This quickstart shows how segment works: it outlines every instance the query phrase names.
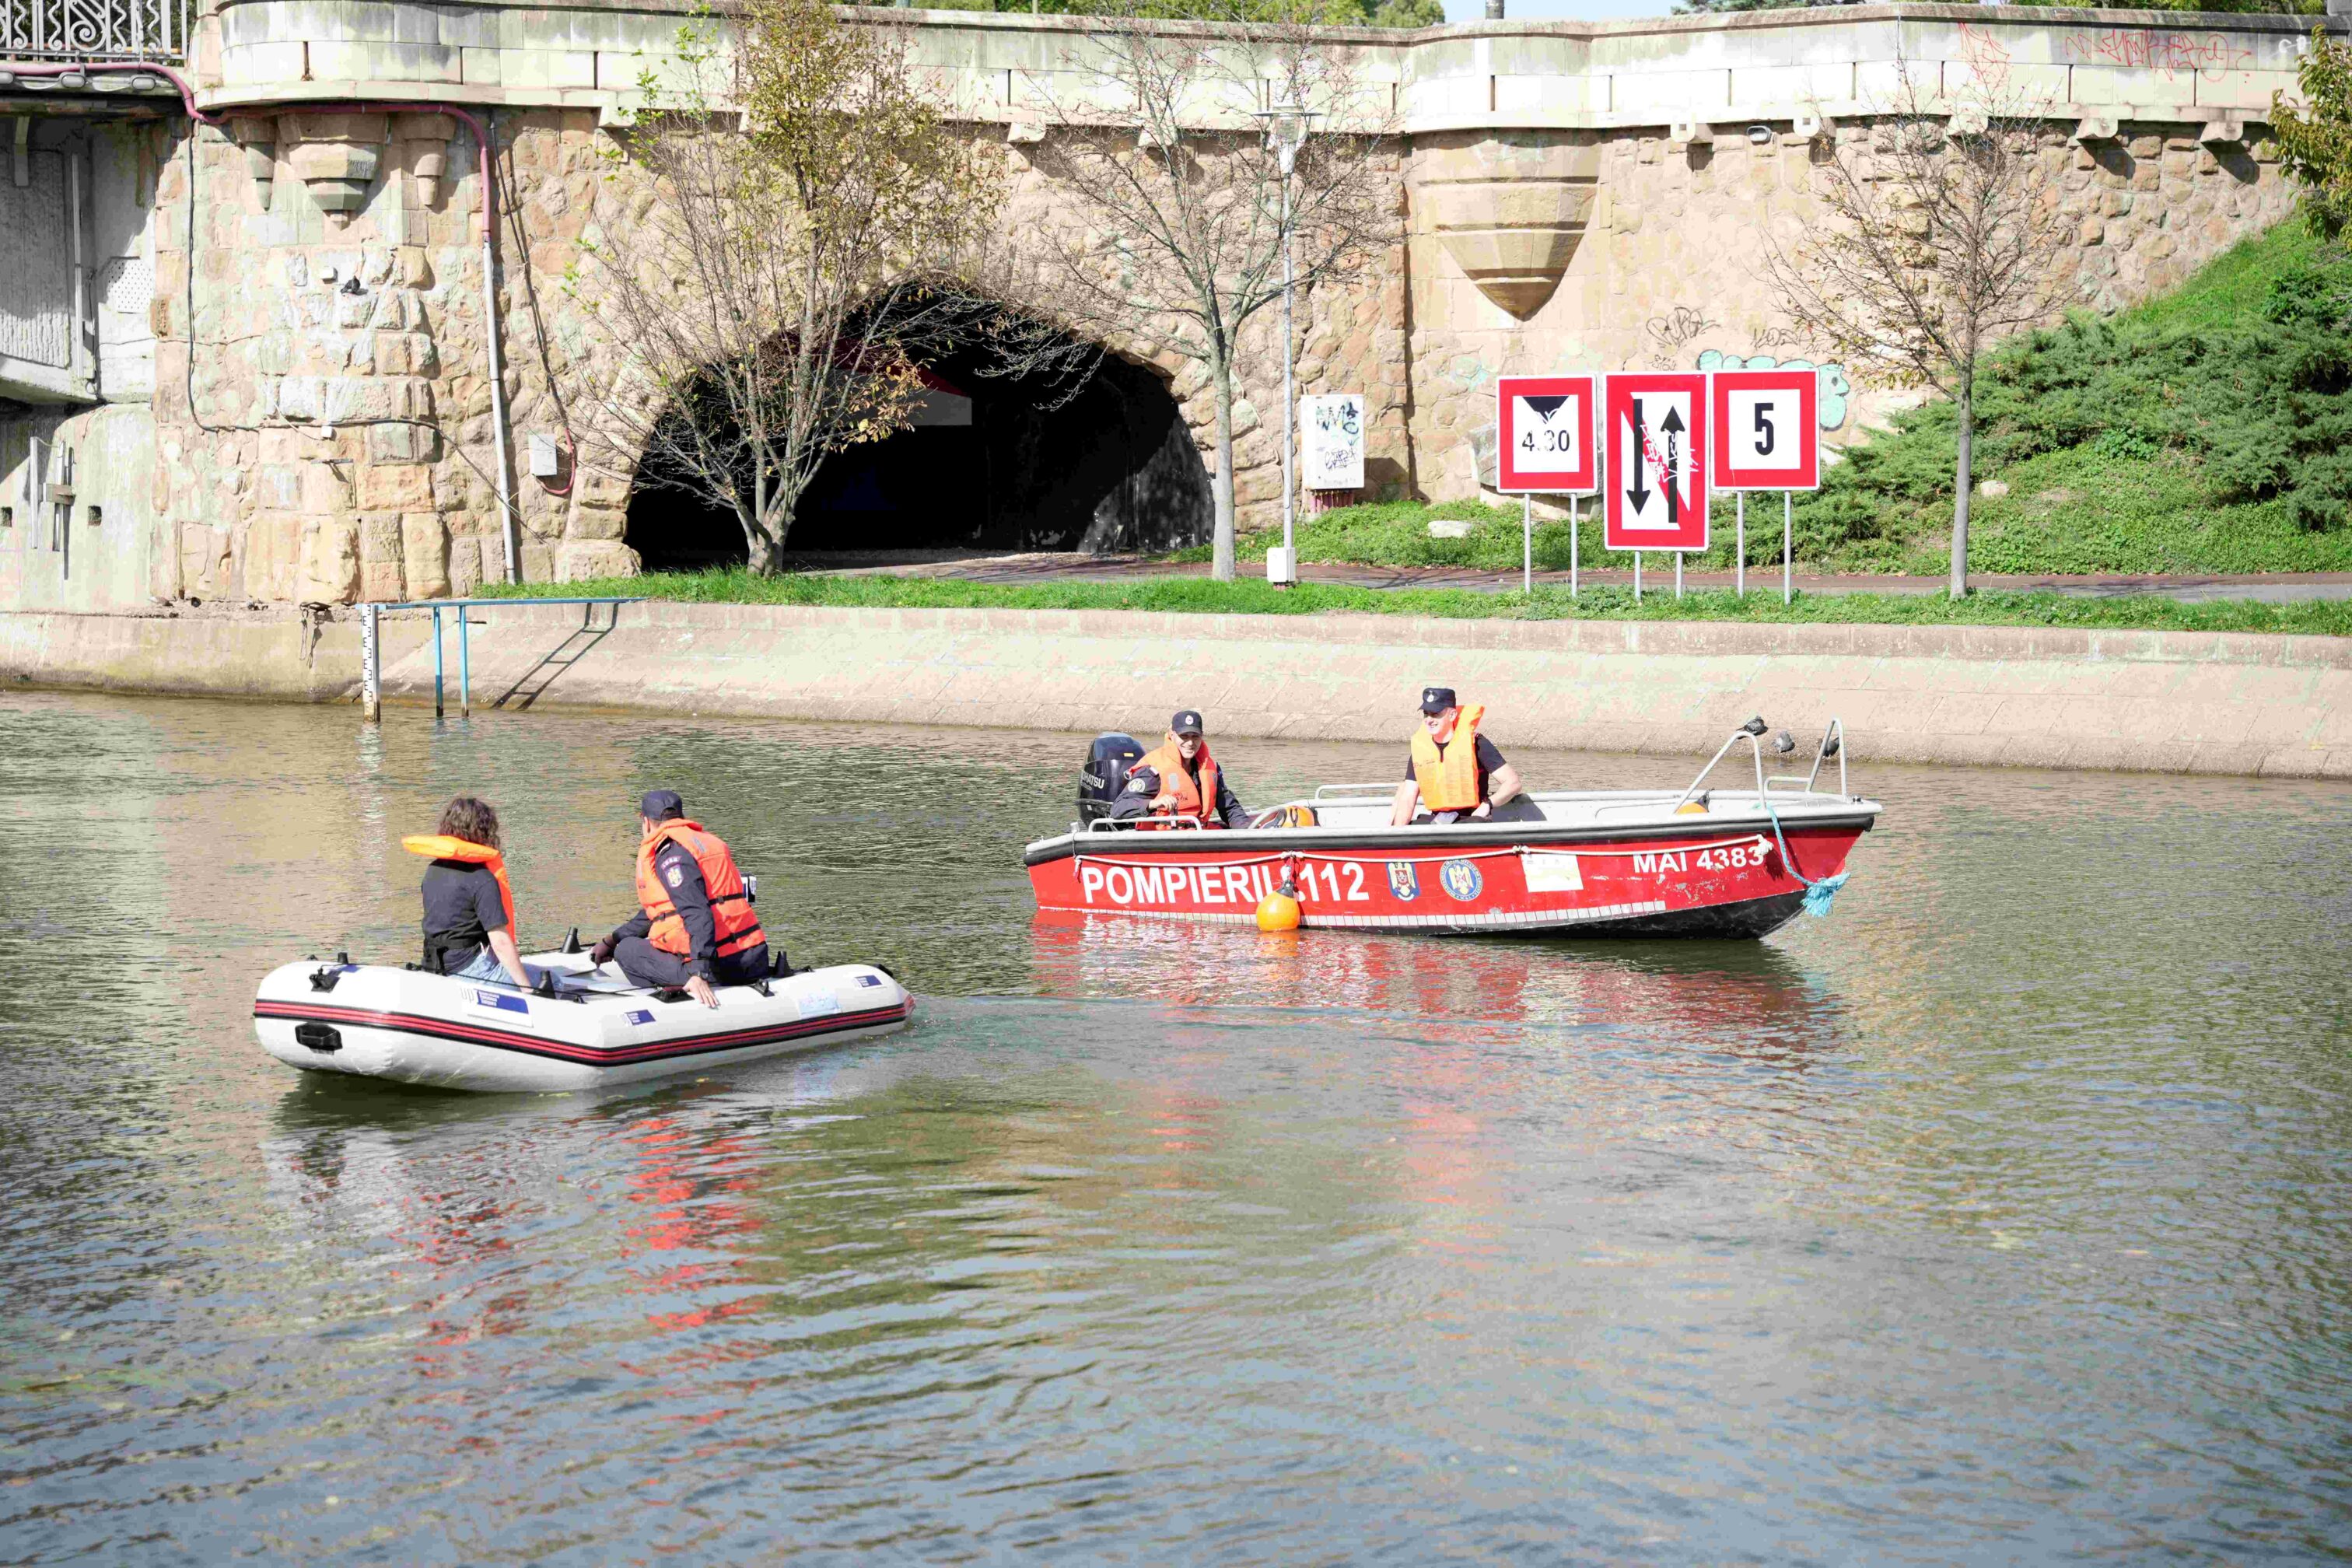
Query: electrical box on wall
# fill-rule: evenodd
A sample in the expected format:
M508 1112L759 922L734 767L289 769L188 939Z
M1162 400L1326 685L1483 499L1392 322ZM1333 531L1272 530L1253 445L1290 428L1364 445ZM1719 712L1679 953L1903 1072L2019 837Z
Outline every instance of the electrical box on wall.
M543 479L562 478L562 458L555 438L552 435L534 434L528 437L529 473L534 478Z

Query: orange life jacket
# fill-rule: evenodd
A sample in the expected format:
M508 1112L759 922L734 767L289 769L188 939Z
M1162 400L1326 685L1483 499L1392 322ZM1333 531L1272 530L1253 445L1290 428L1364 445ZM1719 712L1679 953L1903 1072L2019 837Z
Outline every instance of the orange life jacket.
M1423 726L1415 728L1411 738L1412 760L1423 808L1433 813L1474 810L1482 801L1476 760L1476 731L1484 712L1483 705L1472 704L1460 706L1452 735L1442 749Z
M1155 813L1193 818L1210 826L1223 826L1214 810L1219 793L1220 771L1203 741L1197 758L1199 775L1196 783L1182 756L1176 736L1171 731L1162 746L1145 756L1129 770L1151 767L1160 778L1160 791L1151 803Z
M520 942L520 931L516 921L516 907L502 857L499 850L445 835L416 835L404 837L402 842L405 851L436 859L444 859L487 866L493 874L499 890L509 933Z
M684 922L655 868L655 857L665 843L678 842L694 857L706 886L717 939L716 954L724 958L766 943L766 938L728 846L696 822L670 818L658 825L642 842L636 868L637 889L642 908L651 922L646 940L656 948L681 957L692 956Z

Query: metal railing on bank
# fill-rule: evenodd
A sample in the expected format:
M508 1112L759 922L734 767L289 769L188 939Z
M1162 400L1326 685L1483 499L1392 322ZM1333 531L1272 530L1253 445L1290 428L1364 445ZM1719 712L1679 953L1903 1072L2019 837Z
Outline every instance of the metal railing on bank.
M360 605L362 668L361 702L364 722L380 722L382 701L380 615L394 611L430 611L433 628L434 665L434 709L436 719L446 717L445 611L457 613L460 717L470 717L470 612L476 609L561 605L583 606L583 623L491 705L498 708L520 694L526 708L559 672L578 659L587 647L564 655L574 637L590 636L589 647L616 628L620 605L641 601L643 596L556 596L549 597L435 600L363 604ZM602 626L597 625L597 606L607 606L607 617ZM524 689L543 671L547 679L526 693Z

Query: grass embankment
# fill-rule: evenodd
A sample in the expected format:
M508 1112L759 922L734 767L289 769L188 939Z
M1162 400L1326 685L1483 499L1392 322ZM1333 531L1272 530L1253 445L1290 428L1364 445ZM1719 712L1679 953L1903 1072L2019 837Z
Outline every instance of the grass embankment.
M740 569L699 574L661 574L561 584L485 585L477 592L486 597L549 594L630 595L684 602L793 605L873 608L1108 609L1204 614L1304 615L1353 613L1464 619L1706 621L2050 626L2352 636L2352 603L2336 601L2273 605L2240 601L2193 604L2152 597L2095 598L2048 594L1978 593L1957 604L1940 595L1801 595L1784 606L1776 591L1753 591L1744 600L1727 591L1692 592L1678 603L1670 592L1649 591L1637 605L1629 589L1591 588L1572 598L1565 588L1539 587L1532 595L1442 589L1377 590L1315 584L1284 591L1248 578L1229 584L1188 577L1014 584L886 575L787 575L760 579Z
M2006 496L1978 496L1972 509L1971 570L2004 574L2228 574L2352 570L2352 260L2317 242L2293 219L2220 257L2174 293L2100 321L2087 316L2003 346L1981 387L1975 477L2007 485ZM1948 548L1956 435L1951 406L1939 401L1895 417L1892 427L1850 446L1818 493L1796 500L1796 555L1811 570L1940 574ZM1522 552L1518 506L1402 503L1350 507L1299 522L1301 561L1517 569ZM1759 493L1748 500L1749 561L1778 563L1780 547L1780 500ZM1539 521L1534 545L1538 568L1567 569L1570 528ZM1714 514L1715 548L1692 564L1728 568L1733 559L1732 502L1720 497ZM1589 514L1578 552L1585 565L1617 564ZM1432 517L1468 520L1477 526L1465 540L1430 539ZM1277 531L1244 536L1242 559L1261 563Z

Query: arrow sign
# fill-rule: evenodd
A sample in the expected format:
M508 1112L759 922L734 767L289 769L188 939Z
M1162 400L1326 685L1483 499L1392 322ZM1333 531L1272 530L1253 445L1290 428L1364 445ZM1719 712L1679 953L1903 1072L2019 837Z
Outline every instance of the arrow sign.
M1504 493L1580 494L1598 488L1592 428L1597 390L1591 376L1499 376L1496 383L1496 488Z
M1665 500L1670 523L1678 528L1680 524L1679 456L1679 438L1684 427L1679 410L1670 409L1661 426L1667 436L1667 452L1664 468Z
M1647 510L1651 493L1646 483L1648 454L1651 443L1644 423L1642 399L1632 399L1633 447L1630 480L1627 494L1637 514Z
M1706 548L1708 497L1706 477L1709 426L1706 376L1699 374L1614 374L1607 377L1603 402L1607 461L1626 481L1608 490L1605 510L1605 539L1611 549L1696 551Z

